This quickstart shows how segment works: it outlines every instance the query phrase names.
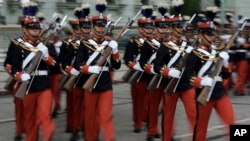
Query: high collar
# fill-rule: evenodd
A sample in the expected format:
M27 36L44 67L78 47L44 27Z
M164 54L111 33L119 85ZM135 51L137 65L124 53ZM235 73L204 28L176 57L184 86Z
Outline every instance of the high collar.
M105 38L103 37L98 36L94 35L92 35L91 38L92 39L97 43L99 44L103 42Z
M177 36L173 35L170 36L170 41L171 41L177 45L180 45L180 41Z
M23 35L23 37L22 38L26 41L30 43L31 45L35 46L41 41L38 39L34 40L27 36L28 35Z

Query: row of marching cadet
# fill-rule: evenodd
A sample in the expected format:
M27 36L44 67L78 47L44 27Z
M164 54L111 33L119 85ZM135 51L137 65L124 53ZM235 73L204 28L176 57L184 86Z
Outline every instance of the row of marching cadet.
M212 109L216 110L226 126L225 132L229 131L227 127L235 122L234 110L228 94L229 88L233 87L235 96L246 95L245 85L249 80L249 27L248 18L240 17L238 27L234 27L231 13L227 13L225 22L217 16L219 11L218 7L208 7L206 11L194 14L190 17L181 15L184 3L182 0L172 0L171 7L177 14L170 16L170 6L165 3L159 4L158 9L159 16L153 12L153 6L146 5L117 32L112 32L121 18L115 22L110 20L104 14L107 7L106 1L99 0L95 6L100 15L90 16L90 5L85 3L74 9L74 15L78 18L69 20L71 35L63 40L59 34L67 20L67 16L61 17L55 13L48 22L42 23L35 16L38 11L37 3L27 1L22 4L24 17L20 19L23 35L10 41L4 65L6 72L11 75L4 87L14 95L16 123L16 134L13 140L23 140L34 141L40 138L45 141L53 140L53 135L56 129L53 119L57 117L60 106L61 87L66 90L66 104L67 108L66 123L66 132L73 134L69 140L76 141L82 138L87 141L99 141L99 134L103 133L103 140L108 141L120 140L114 134L114 124L112 112L113 98L112 73L121 67L121 59L122 57L128 70L122 77L124 81L131 84L131 91L134 133L141 133L145 125L147 130L146 141L152 141L156 138L160 138L164 141L173 141L175 132L174 115L179 97L183 103L194 141L205 141L209 119ZM125 48L125 55L121 57L118 49L118 40L127 34L134 22L137 22L137 35L130 38ZM159 112L162 113L162 128L158 127L158 120ZM232 77L232 72L236 73L237 77ZM143 16L138 18L139 14Z

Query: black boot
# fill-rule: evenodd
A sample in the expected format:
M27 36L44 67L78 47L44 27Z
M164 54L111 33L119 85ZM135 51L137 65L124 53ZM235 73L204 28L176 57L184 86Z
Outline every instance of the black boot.
M23 140L23 138L21 134L17 134L14 138L15 141L19 141Z
M148 136L147 139L147 141L154 141L154 136Z
M71 139L70 137L70 141L77 141L81 138L80 137L78 133L73 133Z

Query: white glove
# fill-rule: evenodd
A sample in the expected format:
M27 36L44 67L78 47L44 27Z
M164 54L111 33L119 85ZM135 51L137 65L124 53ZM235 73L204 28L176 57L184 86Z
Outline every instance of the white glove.
M48 50L48 49L43 43L39 43L37 46L37 47L42 53L42 58L43 60L47 60L49 55Z
M88 71L90 73L92 73L99 74L101 70L101 67L100 67L96 65L92 66L89 66Z
M115 55L118 51L118 45L116 41L112 40L111 40L108 45L108 46L112 48L113 55L114 53Z
M31 79L31 78L30 74L26 73L23 73L21 76L21 81L26 81L30 79Z
M180 78L180 76L181 72L178 70L174 68L170 68L168 75L171 77L176 78Z
M80 72L77 70L73 68L72 68L70 72L71 75L78 76Z
M223 60L224 64L223 65L224 67L228 67L229 63L228 61L229 59L229 54L227 52L223 51L219 53L219 55Z
M246 40L244 38L240 37L239 36L236 40L239 45L240 45L246 42Z
M214 81L211 77L206 76L202 78L201 82L201 86L210 86L210 88L213 84L213 80Z
M144 71L143 70L140 66L139 62L137 62L133 67L133 69L140 71Z

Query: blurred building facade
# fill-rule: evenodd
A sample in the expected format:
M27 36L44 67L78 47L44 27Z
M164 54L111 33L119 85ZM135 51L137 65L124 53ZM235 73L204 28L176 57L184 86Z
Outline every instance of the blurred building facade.
M111 18L115 20L122 16L123 18L121 22L122 23L126 22L128 17L133 17L139 10L142 4L150 4L157 5L157 4L162 1L169 2L172 0L107 0L108 4L108 10L106 14L112 15L111 16ZM66 14L71 17L74 17L73 12L74 8L81 5L83 2L87 2L91 4L91 15L97 14L96 13L94 9L94 5L96 0L32 0L37 2L39 6L41 12L43 12L47 20L49 19L51 15L55 12L60 12L58 13ZM18 23L18 17L22 16L22 12L21 8L20 3L21 0L0 0L0 24L1 22L2 24L1 19L5 18L5 23L10 24L14 24ZM237 15L241 15L250 17L250 0L221 0L219 1L224 1L226 11L232 11ZM214 5L214 0L200 0L201 2L201 10L203 10L208 6ZM189 0L185 0L186 3Z

